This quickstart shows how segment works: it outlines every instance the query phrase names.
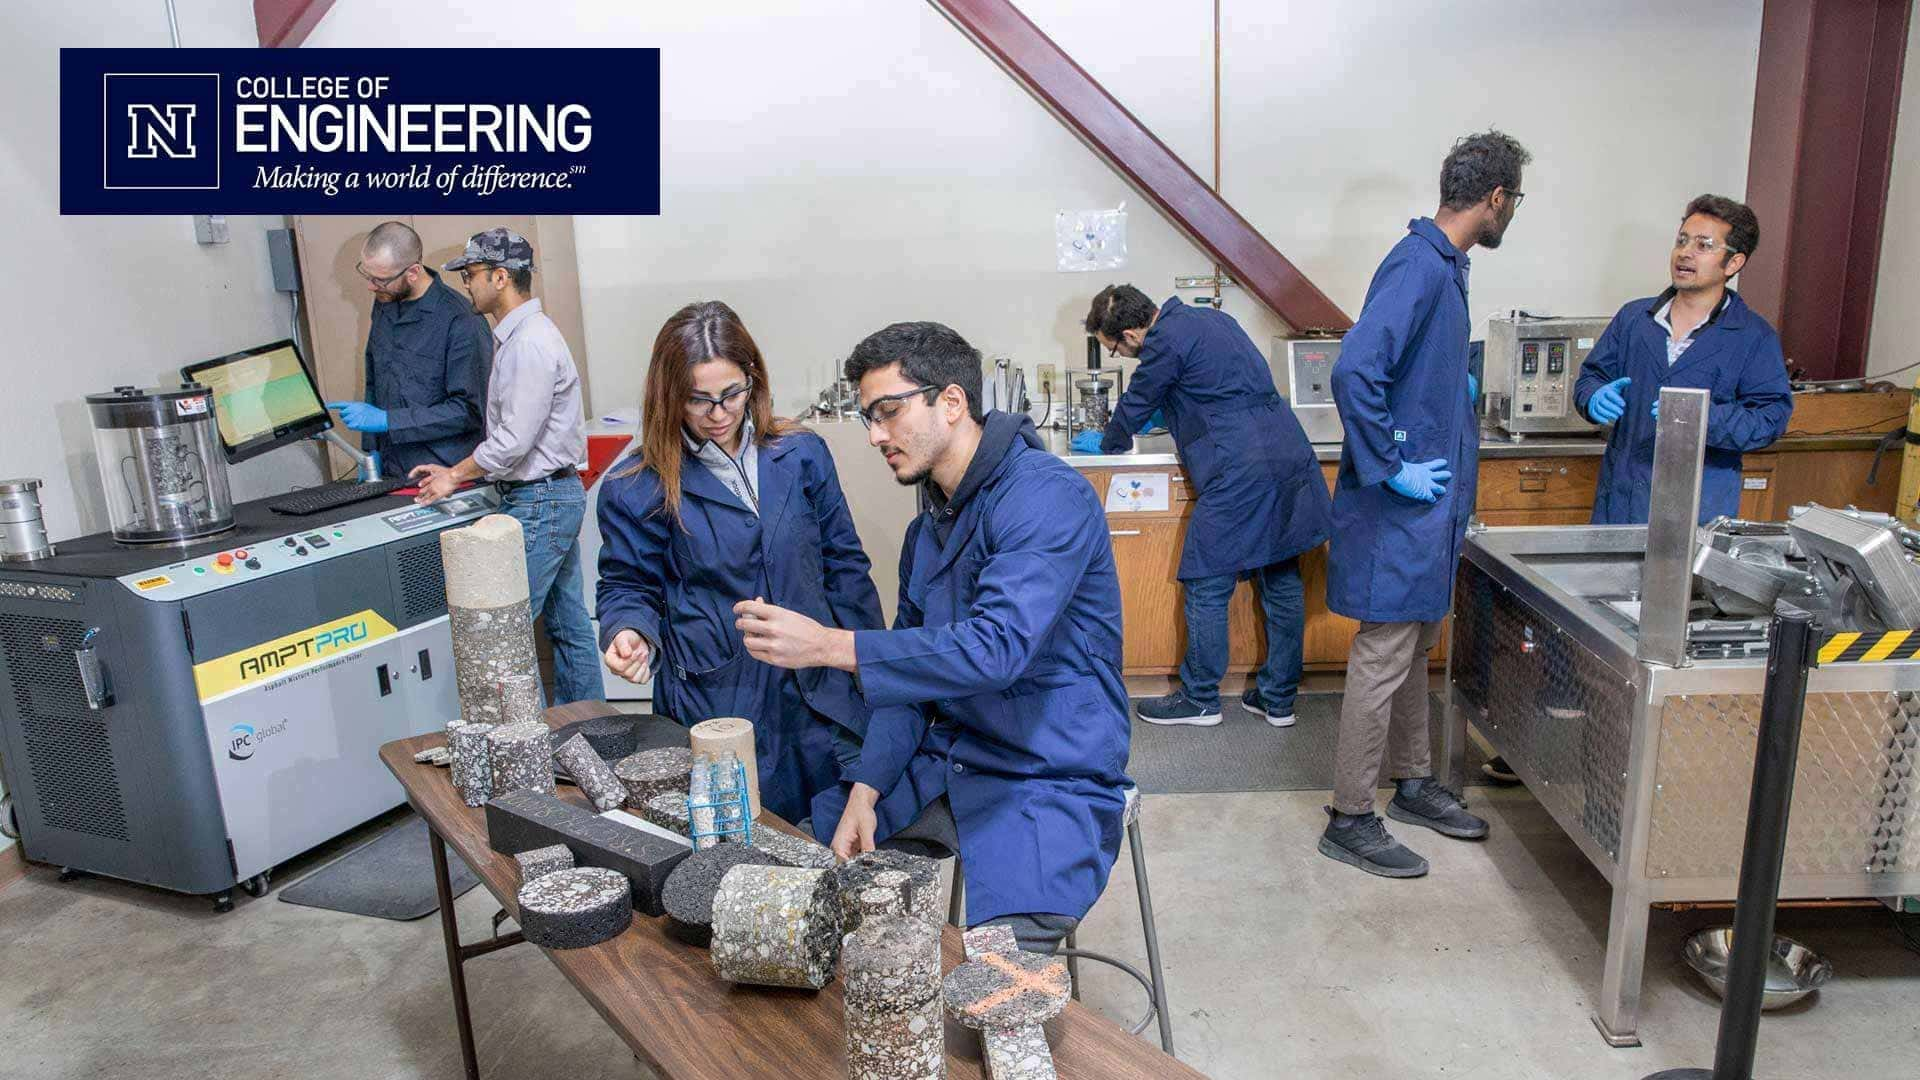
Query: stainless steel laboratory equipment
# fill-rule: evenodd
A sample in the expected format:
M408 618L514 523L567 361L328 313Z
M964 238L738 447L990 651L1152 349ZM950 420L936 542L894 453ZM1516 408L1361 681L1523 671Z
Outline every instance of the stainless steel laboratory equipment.
M1539 318L1515 315L1490 319L1485 343L1484 376L1487 414L1493 424L1518 439L1533 434L1565 434L1594 432L1598 427L1579 413L1572 394L1580 366L1610 321L1606 318Z
M43 485L38 478L0 480L0 562L33 561L51 556L53 551L44 525L38 491Z
M1340 357L1341 341L1337 337L1290 338L1274 337L1272 344L1277 389L1289 402L1309 441L1315 443L1341 443L1344 433L1331 388L1331 377L1334 365Z
M1696 528L1706 392L1663 391L1649 526L1478 528L1468 535L1455 585L1444 749L1451 784L1464 782L1466 725L1471 722L1610 883L1612 902L1596 1025L1609 1044L1636 1045L1649 908L1655 902L1725 900L1735 895L1766 663L1766 617L1751 613L1765 595L1817 612L1829 635L1809 682L1780 896L1784 899L1904 895L1920 888L1920 799L1914 775L1920 759L1920 630L1905 622L1899 600L1920 574L1903 555L1897 567L1887 556L1911 543L1898 529L1846 511L1808 509L1786 528L1723 522ZM1836 516L1866 527L1839 543ZM1862 578L1899 577L1899 588L1866 589Z
M211 536L234 527L225 453L216 428L212 390L195 383L176 387L143 389L126 386L85 398L94 424L94 442L113 537L124 544L177 543Z

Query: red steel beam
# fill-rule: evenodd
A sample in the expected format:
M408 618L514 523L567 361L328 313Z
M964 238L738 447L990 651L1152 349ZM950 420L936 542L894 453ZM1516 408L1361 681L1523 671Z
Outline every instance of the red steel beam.
M1157 137L1007 0L930 0L941 11L1167 215L1198 245L1232 273L1233 279L1295 330L1350 328L1352 320Z
M1912 0L1767 0L1763 12L1746 195L1762 225L1762 245L1739 279L1742 296L1779 329L1788 360L1815 378L1856 377L1865 370Z
M294 48L300 46L333 4L333 0L253 0L257 34L260 46L270 48L277 47Z

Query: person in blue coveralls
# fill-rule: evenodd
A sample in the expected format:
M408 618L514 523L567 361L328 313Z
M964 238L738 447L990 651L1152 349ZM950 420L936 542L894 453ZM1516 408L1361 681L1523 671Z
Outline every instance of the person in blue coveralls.
M1083 325L1113 354L1141 359L1104 432L1086 432L1075 439L1075 451L1123 454L1143 421L1164 407L1185 475L1197 494L1180 561L1188 644L1176 689L1138 704L1139 718L1154 724L1212 726L1221 721L1219 686L1229 660L1229 603L1240 578L1252 578L1260 593L1267 631L1267 656L1241 696L1242 705L1277 727L1291 727L1301 671L1305 608L1298 556L1326 541L1332 507L1314 450L1284 397L1277 393L1267 360L1233 317L1209 307L1187 306L1177 296L1156 307L1140 289L1116 284L1098 292Z
M1648 517L1658 397L1662 387L1702 388L1711 391L1699 521L1739 514L1742 452L1760 450L1784 435L1794 406L1781 344L1773 328L1727 286L1758 246L1759 222L1749 206L1723 196L1703 195L1688 203L1669 259L1671 285L1658 296L1631 301L1618 312L1581 366L1574 396L1582 412L1595 423L1612 424L1591 519L1594 524L1646 524Z
M849 632L882 626L879 600L828 449L820 436L774 416L763 355L738 316L721 302L685 306L666 322L655 341L644 394L641 447L603 482L597 510L603 538L597 601L605 665L631 682L655 678L654 699L663 713L688 726L720 715L746 718L753 722L761 804L789 821L804 821L814 796L837 787L857 757L870 712L846 673L830 670L786 671L750 657L734 625L733 604L761 596Z
M735 608L751 655L778 667L854 673L873 718L849 784L814 799L812 828L842 859L881 846L937 856L959 852L965 871L967 923L1009 925L1025 949L1048 952L1072 930L1103 891L1121 841L1129 749L1127 700L1121 675L1121 599L1102 500L1079 472L1045 450L1028 416L980 410L981 356L958 333L936 322L892 324L859 343L846 363L870 437L901 484L920 485L926 508L908 528L901 558L899 604L893 629L854 631L826 626L804 614L749 600Z
M1493 130L1458 140L1441 167L1439 208L1432 218L1415 219L1372 278L1359 319L1346 335L1331 380L1345 435L1334 495L1327 598L1332 611L1361 621L1350 651L1338 736L1333 804L1318 849L1325 855L1383 877L1407 878L1425 875L1429 864L1389 835L1373 808L1383 763L1396 788L1387 815L1456 838L1483 839L1488 827L1432 775L1426 668L1448 610L1461 545L1474 508L1479 436L1469 372L1468 250L1498 247L1522 199L1522 169L1531 158L1516 140Z

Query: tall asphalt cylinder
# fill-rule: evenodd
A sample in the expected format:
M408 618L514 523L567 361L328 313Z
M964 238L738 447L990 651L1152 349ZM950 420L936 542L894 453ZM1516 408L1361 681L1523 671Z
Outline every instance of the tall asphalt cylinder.
M440 533L461 719L467 723L498 724L538 718L528 715L528 695L538 700L538 664L534 645L523 529L514 517L493 513L466 527Z

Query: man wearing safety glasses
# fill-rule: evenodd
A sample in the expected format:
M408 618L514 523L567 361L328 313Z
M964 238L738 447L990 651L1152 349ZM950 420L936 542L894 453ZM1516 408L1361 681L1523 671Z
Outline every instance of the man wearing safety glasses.
M470 455L480 443L494 339L486 321L469 302L422 263L423 247L419 235L405 223L390 220L375 227L365 240L356 269L374 301L365 353L365 401L330 401L327 407L340 413L343 425L362 434L364 448L380 453L383 475L400 479L422 464L452 466Z
M1785 434L1793 404L1781 343L1773 328L1727 286L1758 246L1759 222L1749 206L1723 196L1703 195L1689 202L1669 257L1671 285L1658 296L1631 301L1618 312L1583 363L1575 389L1575 400L1589 420L1612 425L1592 514L1593 524L1642 524L1648 521L1658 396L1664 386L1710 390L1700 521L1739 514L1742 452L1761 450Z

